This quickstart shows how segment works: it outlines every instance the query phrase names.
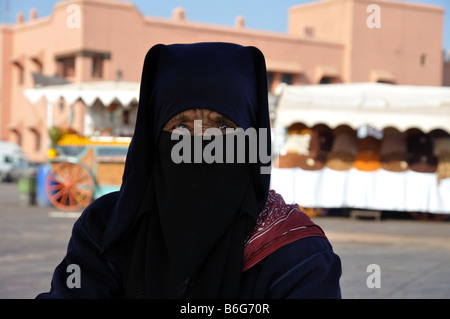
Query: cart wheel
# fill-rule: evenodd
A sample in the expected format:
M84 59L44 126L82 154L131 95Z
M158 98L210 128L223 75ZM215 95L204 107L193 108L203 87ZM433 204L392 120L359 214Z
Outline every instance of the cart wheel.
M62 162L53 166L47 177L45 186L47 195L50 201L55 207L65 211L73 211L87 206L91 202L94 188L94 182L92 177L87 169L80 165L67 162Z

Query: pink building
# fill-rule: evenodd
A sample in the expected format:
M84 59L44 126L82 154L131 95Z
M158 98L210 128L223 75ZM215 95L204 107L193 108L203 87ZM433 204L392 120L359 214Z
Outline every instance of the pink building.
M50 111L43 99L32 104L24 95L24 90L38 86L67 82L92 82L118 80L125 82L139 82L144 55L150 47L158 43L185 43L205 41L223 41L255 46L261 49L266 57L271 91L281 82L296 84L309 84L343 82L384 82L402 84L440 86L444 84L444 64L442 41L444 11L441 7L388 0L377 0L375 7L370 0L321 0L289 8L288 33L280 33L246 29L244 17L237 17L233 27L191 22L183 8L175 8L171 19L143 16L131 2L98 0L74 0L57 3L50 17L38 17L36 10L31 9L27 21L22 13L18 13L15 25L0 25L0 139L18 142L32 161L44 162L48 144L47 129L50 119L53 124L64 127L70 126L82 134L91 132L86 123L91 107L80 100L70 105L64 100L54 101ZM115 101L101 110L120 120L123 113L134 114L136 102L121 106Z

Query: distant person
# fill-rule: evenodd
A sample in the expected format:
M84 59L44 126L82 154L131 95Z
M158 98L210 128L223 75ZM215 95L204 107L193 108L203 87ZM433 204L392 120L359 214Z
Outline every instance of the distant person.
M217 143L224 136L253 128L258 135L258 147L269 152L271 144L265 59L257 48L227 43L198 43L194 44L157 45L148 52L144 62L136 127L127 156L121 189L95 200L75 223L66 255L54 273L50 292L41 294L37 298L340 298L341 263L321 228L313 223L296 205L286 205L279 194L270 189L270 160L259 154L256 160L252 161L254 149L248 144L223 144L223 154ZM67 283L73 264L81 273L79 287ZM186 148L181 152L178 143L191 142L192 154ZM198 155L213 155L216 160L204 159L198 160ZM241 152L245 152L244 161L232 160ZM215 152L210 152L212 145L216 145ZM189 160L180 162L180 157Z

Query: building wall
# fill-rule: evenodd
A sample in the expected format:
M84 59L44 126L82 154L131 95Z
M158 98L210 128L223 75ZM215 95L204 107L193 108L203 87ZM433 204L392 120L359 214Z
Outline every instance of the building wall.
M369 0L355 0L354 12L355 16L353 31L353 43L352 82L364 81L373 70L382 70L389 71L392 75L395 83L418 85L429 85L438 86L442 85L442 72L443 68L442 49L443 27L443 9L435 6L409 4L391 1L377 1L380 10L381 28L368 28L366 22L369 14L366 10Z
M322 0L289 8L288 33L271 32L247 29L243 17L237 17L235 27L223 26L193 22L182 8L175 8L171 19L143 16L131 2L94 0L59 1L49 17L38 17L34 10L30 10L28 20L22 14L18 14L17 23L11 26L0 26L0 138L19 142L32 161L45 161L47 142L47 103L42 100L32 105L23 94L23 89L34 87L33 72L49 77L58 75L72 82L83 82L121 79L125 81L139 81L145 53L155 44L186 43L209 41L233 42L258 47L265 55L272 91L281 81L288 81L293 84L316 84L324 80L334 82L376 81L372 71L377 70L379 75L391 74L397 84L442 85L443 75L441 44L443 11L439 7L410 4L399 4L394 1L379 0L381 11L381 29L369 29L366 24L368 0ZM71 106L63 101L57 101L53 107L53 123L60 126L68 126ZM86 106L79 102L72 106L74 116L73 127L83 133ZM425 65L419 63L421 54L425 54Z
M450 86L450 60L446 60L444 64L443 75L443 86Z
M315 38L341 41L345 46L343 65L343 77L345 82L384 81L390 81L399 84L426 85L442 85L442 78L443 62L442 55L443 9L437 6L382 0L376 1L378 9L369 10L374 1L368 0L325 0L297 6L290 8L288 29L290 34L300 35L310 32ZM379 27L371 27L372 16L377 11L379 15Z
M0 137L6 137L8 132L8 125L10 122L11 88L11 74L12 66L9 60L12 55L12 29L4 27L6 28L0 28L0 97Z
M331 64L339 69L341 64L343 47L341 43L325 40L319 41L286 34L266 32L235 27L228 27L192 22L187 19L178 18L175 10L173 19L164 19L148 17L143 17L134 6L122 4L113 5L99 2L87 2L85 12L84 33L84 46L98 51L113 52L108 69L108 77L113 79L118 69L122 71L123 79L132 81L139 80L144 55L152 45L159 43L165 44L210 41L234 42L239 44L256 46L262 50L266 57L269 71L286 72L295 74L306 73L305 77L314 79L314 69L310 66L319 63ZM95 32L88 32L88 30L95 30Z
M294 6L289 9L288 20L288 33L297 36L305 36L314 39L323 39L341 42L344 46L343 58L341 62L342 73L341 75L343 82L351 82L352 78L349 72L351 64L351 52L353 20L353 0L336 0L332 1L320 1Z

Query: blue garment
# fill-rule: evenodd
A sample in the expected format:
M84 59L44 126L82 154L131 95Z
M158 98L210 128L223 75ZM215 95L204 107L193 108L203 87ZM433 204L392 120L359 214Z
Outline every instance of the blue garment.
M186 44L156 45L149 50L144 60L135 130L127 155L120 193L105 229L102 242L103 256L111 259L120 241L120 267L125 284L125 296L153 298L234 298L238 297L242 268L244 243L266 202L270 184L270 174L262 173L270 168L271 143L267 85L267 72L263 54L259 49L231 43L206 42ZM162 131L166 124L176 115L192 109L206 109L223 115L241 129L252 129L254 139L241 135L248 142L234 144L244 156L246 164L236 161L227 162L222 159L212 163L202 160L198 164L190 161L176 165L169 142L177 144L170 129ZM200 149L190 153L204 154L208 140ZM215 209L217 214L209 214ZM199 137L192 136L193 141Z
M308 237L293 242L282 247L248 270L243 274L240 297L247 299L323 299L340 299L341 295L339 283L339 279L341 275L341 265L340 258L334 253L331 245L326 238L319 237Z
M340 266L337 256L332 253L325 239L317 237L299 240L280 249L257 265L243 273L245 243L268 200L270 175L261 173L263 168L270 168L270 148L271 144L267 84L267 73L263 54L259 49L228 43L197 43L192 44L156 45L149 50L144 61L136 126L128 152L120 191L102 197L91 204L75 224L66 257L54 272L51 292L38 297L118 298L122 297L173 298L197 297L202 298L270 297L309 296L324 297L338 297ZM175 168L169 143L169 132L162 132L164 125L175 115L194 108L208 109L225 116L242 129L254 128L257 133L258 156L256 163L249 160L245 163L198 163ZM250 146L248 142L239 148L250 159ZM80 274L70 273L72 263L78 266ZM80 280L80 289L69 281Z
M330 244L324 237L310 237L298 240L279 249L244 273L242 277L240 298L337 298L341 298L339 282L341 274L341 263L339 257L334 253ZM122 297L122 279L119 268L118 252L119 246L106 256L102 255L104 230L119 195L115 192L104 196L96 200L88 207L74 225L66 256L56 268L53 275L50 292L38 294L37 299L78 298L100 298L105 299ZM68 266L76 263L80 268L80 288L68 288L67 279L71 276L71 271L68 272Z

